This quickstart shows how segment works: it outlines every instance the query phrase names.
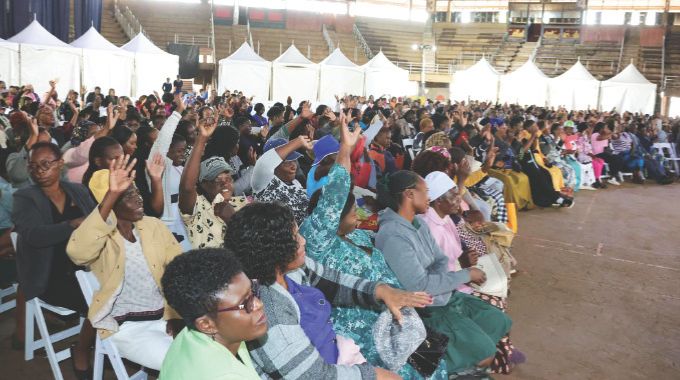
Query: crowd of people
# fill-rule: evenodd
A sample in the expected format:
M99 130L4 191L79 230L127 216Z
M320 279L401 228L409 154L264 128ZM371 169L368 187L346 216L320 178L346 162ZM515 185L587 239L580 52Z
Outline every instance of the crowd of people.
M629 172L634 183L672 184L675 178L665 157L651 147L658 142L680 143L680 122L653 115L527 107L476 102L462 103L403 98L337 97L337 104L275 103L268 108L237 91L188 96L181 79L163 84L162 91L133 100L110 90L57 95L54 81L46 94L35 94L32 85L0 87L0 285L19 283L14 349L24 348L24 302L36 298L74 311L87 319L70 353L77 379L92 378L90 357L96 334L113 342L124 358L160 373L160 379L489 379L493 373L507 374L526 359L510 340L511 320L506 313L509 279L518 272L511 249L519 212L537 207L573 207L578 190L598 191L621 184ZM75 276L78 270L90 270L101 285L88 307ZM487 263L499 264L503 272L492 279ZM15 251L8 234L18 233Z

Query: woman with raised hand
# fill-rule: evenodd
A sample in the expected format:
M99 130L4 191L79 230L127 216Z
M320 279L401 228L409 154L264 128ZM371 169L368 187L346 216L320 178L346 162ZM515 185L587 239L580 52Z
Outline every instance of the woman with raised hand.
M345 115L341 113L341 144L333 164L327 172L327 183L314 193L310 201L310 214L300 227L300 234L306 239L306 252L310 257L326 267L371 281L386 283L396 287L401 287L396 277L385 261L382 252L375 248L370 234L365 230L356 229L357 221L355 198L351 191L351 168L350 155L359 138L360 129L356 128L353 134L348 131ZM337 334L350 338L361 348L361 352L371 365L384 366L377 350L372 331L379 315L377 311L355 306L351 307L335 307L331 310L334 329ZM423 378L409 365L403 365L398 372L402 377L410 379L418 379ZM444 361L432 379L447 379ZM327 135L324 139L333 138Z
M247 343L251 356L261 374L272 377L290 379L393 379L400 378L395 374L367 363L348 365L336 364L338 359L337 336L332 326L329 307L356 306L378 309L384 304L399 322L402 307L423 307L431 302L430 296L422 292L406 292L395 289L384 283L376 283L327 268L307 257L305 251L305 240L300 233L290 208L274 203L254 203L243 208L231 218L224 245L232 250L243 265L246 275L260 280L262 287L260 292L269 324L267 336Z
M87 316L103 339L112 339L121 356L148 368L159 370L164 357L172 341L172 335L177 334L183 325L173 309L167 306L160 290L160 281L166 266L173 258L181 253L180 246L165 225L159 219L145 216L141 196L134 184L134 159L130 161L128 154L111 161L109 169L95 172L89 182L89 189L100 206L93 210L73 233L66 248L69 257L78 265L88 266L100 285L100 289L95 293Z

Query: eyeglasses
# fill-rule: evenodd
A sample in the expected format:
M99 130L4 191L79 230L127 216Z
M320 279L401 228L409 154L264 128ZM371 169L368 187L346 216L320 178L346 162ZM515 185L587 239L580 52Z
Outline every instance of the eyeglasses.
M231 311L236 311L245 310L249 315L254 310L255 304L255 299L259 298L260 290L259 281L256 279L251 279L251 294L245 299L243 303L232 307L220 309L217 310L217 313Z
M62 159L54 159L56 160L48 161L42 161L38 163L29 163L27 167L30 172L35 172L39 169L43 171L47 171L52 168L54 165Z

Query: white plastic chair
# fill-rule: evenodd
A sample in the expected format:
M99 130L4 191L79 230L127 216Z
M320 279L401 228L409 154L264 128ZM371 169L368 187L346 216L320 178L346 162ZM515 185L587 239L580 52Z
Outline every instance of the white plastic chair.
M8 297L13 295L17 293L18 284L15 283L10 286L6 288L0 290L0 313L13 309L16 305L16 299L12 299L8 301L2 302L3 298ZM16 244L17 234L13 231L10 235L12 244L16 252Z
M146 380L148 376L143 367L136 373L129 377L121 356L118 351L114 343L109 339L102 340L97 333L95 348L95 356L93 370L93 380L101 380L103 376L103 368L105 356L108 356L118 380ZM95 291L99 290L99 284L95 276L90 272L80 270L75 273L87 304L90 305Z
M16 300L12 299L8 301L3 302L2 299L10 296L15 294L17 290L17 284L13 284L7 288L0 290L0 313L13 309L16 305Z
M676 175L680 174L680 166L678 163L680 160L677 156L677 154L672 143L654 143L651 149L657 151L661 154L668 160L672 162L674 170L674 172Z
M70 358L70 350L66 349L56 352L54 348L53 344L76 335L80 332L84 318L80 318L78 325L66 329L53 334L49 334L43 312L43 309L50 311L61 316L69 316L77 313L72 310L48 304L36 297L26 302L25 329L25 342L24 357L26 361L33 360L35 351L44 348L55 380L64 380L59 366L59 362L64 360ZM18 235L15 231L10 234L12 243L16 252ZM36 323L42 339L35 340L35 327Z
M416 153L414 149L414 139L408 138L404 138L406 139L402 139L402 146L409 154L412 160L415 158Z

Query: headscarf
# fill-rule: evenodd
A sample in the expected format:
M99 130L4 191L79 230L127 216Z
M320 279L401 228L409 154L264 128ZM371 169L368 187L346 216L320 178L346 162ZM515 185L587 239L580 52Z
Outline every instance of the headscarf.
M82 142L88 138L89 132L90 127L96 124L88 120L80 120L77 124L77 126L73 129L70 142L71 142L71 146L75 147L79 146Z

